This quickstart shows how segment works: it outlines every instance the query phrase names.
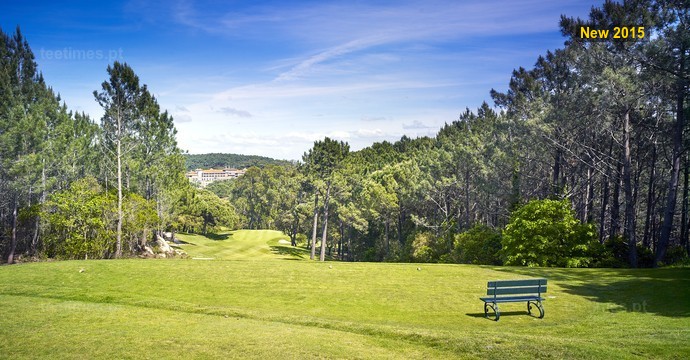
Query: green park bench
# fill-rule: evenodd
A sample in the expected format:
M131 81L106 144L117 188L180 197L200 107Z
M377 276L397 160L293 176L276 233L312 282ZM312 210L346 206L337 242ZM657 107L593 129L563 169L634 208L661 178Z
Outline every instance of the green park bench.
M547 279L526 279L524 280L507 280L489 281L487 287L487 297L480 298L484 303L484 308L485 316L489 319L489 308L492 309L495 315L495 320L498 321L500 317L499 303L518 302L527 302L527 310L530 315L532 314L532 308L535 307L539 310L539 318L544 318L544 309L542 303L544 299L541 295L547 291Z

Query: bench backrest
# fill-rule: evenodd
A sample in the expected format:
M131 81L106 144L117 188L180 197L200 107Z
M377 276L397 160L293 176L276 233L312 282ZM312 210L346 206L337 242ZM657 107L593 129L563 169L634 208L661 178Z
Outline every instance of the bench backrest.
M487 294L495 297L498 295L508 295L531 294L536 294L539 296L547 291L547 279L526 279L524 280L507 280L489 281L487 287Z

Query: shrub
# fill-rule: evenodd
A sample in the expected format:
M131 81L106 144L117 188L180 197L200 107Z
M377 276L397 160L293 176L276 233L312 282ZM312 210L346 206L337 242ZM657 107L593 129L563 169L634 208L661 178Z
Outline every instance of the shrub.
M472 264L497 265L501 265L501 260L499 254L501 247L501 233L490 228L484 225L476 225L468 231L455 235L454 244L453 257L456 262Z
M546 200L532 200L512 213L509 223L503 231L502 250L506 265L540 266L579 267L589 266L592 262L590 247L595 244L596 233L592 224L581 224L575 217L568 200Z
M411 257L414 262L419 262L426 263L434 261L434 247L435 237L432 233L426 232L419 232L414 235L414 239L412 243L412 248Z

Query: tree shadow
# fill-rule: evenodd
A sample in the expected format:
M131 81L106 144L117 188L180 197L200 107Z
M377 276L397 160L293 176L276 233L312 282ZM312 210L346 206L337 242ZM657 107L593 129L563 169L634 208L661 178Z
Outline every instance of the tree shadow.
M196 244L190 243L186 241L181 240L176 238L174 242L169 245L173 247L174 247L177 245L186 245L197 246Z
M272 245L270 247L271 251L278 255L295 257L293 258L298 259L306 259L309 255L309 251L303 248L294 247L287 245Z
M594 311L601 311L610 313L623 312L630 312L651 313L657 315L669 317L690 317L690 268L640 269L567 269L545 268L495 268L494 270L535 277L544 277L554 282L566 293L584 297L601 305Z
M501 319L505 316L530 316L536 318L539 318L537 317L532 315L532 316L525 310L526 311L507 311L505 312L501 311L500 314ZM465 315L470 317L477 318L482 318L493 321L495 320L493 312L489 312L489 317L487 318L483 312L479 313L466 313Z
M217 241L221 241L229 239L232 235L227 233L216 234L214 233L207 233L209 234L204 234L204 236L211 240Z

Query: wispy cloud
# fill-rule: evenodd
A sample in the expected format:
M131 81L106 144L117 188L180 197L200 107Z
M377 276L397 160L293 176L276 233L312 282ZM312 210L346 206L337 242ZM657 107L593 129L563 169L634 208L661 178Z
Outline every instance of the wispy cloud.
M404 124L403 123L402 128L406 130L422 130L435 129L438 127L434 126L427 125L418 120L414 120L411 124Z
M174 114L173 117L174 121L176 124L189 123L193 121L192 117L190 115L186 114Z
M363 116L359 119L362 121L367 122L373 122L384 121L388 120L388 118L381 116Z
M374 141L388 140L395 141L403 135L398 132L387 132L380 129L359 129L357 130L334 130L326 132L298 131L292 131L281 134L272 134L249 132L223 133L211 135L207 134L187 139L180 144L184 149L188 140L196 144L195 149L203 148L203 152L229 152L244 153L248 147L254 150L253 154L271 156L276 158L296 160L300 158L303 152L310 148L316 140L321 140L325 137L349 142L352 150L357 150L369 145Z
M218 112L229 115L244 118L251 118L252 116L253 115L249 112L244 110L240 110L233 108L227 107L223 107L218 110Z

